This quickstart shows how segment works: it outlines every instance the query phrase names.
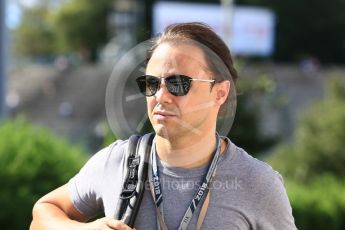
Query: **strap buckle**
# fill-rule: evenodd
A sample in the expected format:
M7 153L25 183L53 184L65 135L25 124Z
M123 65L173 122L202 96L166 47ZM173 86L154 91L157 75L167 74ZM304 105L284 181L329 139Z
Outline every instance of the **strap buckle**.
M138 169L140 161L140 156L135 157L133 156L128 158L128 170L129 168L128 175L128 179L129 180L125 181L122 193L120 195L120 199L122 199L124 200L132 198L136 193L136 189L138 181Z

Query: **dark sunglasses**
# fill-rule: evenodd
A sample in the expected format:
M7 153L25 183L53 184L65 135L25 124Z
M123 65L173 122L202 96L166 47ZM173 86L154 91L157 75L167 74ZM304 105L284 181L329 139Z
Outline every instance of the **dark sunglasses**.
M192 78L188 76L182 75L173 75L163 78L158 77L150 75L142 75L136 79L136 81L141 93L148 97L152 96L159 90L161 83L162 79L164 79L167 90L173 95L176 96L186 96L189 91L191 86L191 82L194 81L213 83L216 81L214 80L198 79Z

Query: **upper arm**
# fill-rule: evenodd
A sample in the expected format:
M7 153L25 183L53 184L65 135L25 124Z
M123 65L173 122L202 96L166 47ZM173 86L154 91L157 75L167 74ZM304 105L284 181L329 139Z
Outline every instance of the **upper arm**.
M39 206L50 205L52 205L56 207L66 214L70 219L75 220L80 222L84 222L88 220L88 218L75 208L67 184L64 185L52 191L41 198L36 202L35 207L39 208Z
M46 210L50 210L49 216L52 216L50 212L54 212L53 216L64 215L73 220L84 222L97 215L103 211L103 186L106 182L104 181L106 168L115 168L112 166L106 166L111 162L121 162L122 154L111 154L111 150L117 145L118 142L109 147L101 150L91 157L78 173L66 184L52 191L41 198L36 203L33 211L34 219L37 215L41 220L43 216L47 216L45 212ZM110 156L116 156L116 159L110 158Z
M267 187L266 195L261 200L261 205L263 212L262 211L263 217L263 226L268 226L264 229L271 229L267 227L270 226L274 229L297 229L294 223L294 219L292 215L292 211L288 196L287 195L285 187L283 183L281 175L275 175L275 176Z

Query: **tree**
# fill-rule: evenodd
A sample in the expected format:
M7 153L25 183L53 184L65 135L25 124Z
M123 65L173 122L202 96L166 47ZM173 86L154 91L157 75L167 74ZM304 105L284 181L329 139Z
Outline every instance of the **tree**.
M340 179L344 178L345 174L345 112L345 85L343 80L339 78L333 78L329 83L327 94L326 98L322 101L317 103L310 108L306 110L302 118L299 123L295 133L293 143L289 145L281 145L276 152L271 155L268 160L276 169L286 176L300 182L306 182L311 181L324 174L330 174Z
M56 52L55 42L55 38L54 29L52 25L48 20L49 14L49 10L47 5L39 5L32 8L23 8L23 16L20 24L18 28L14 32L14 45L16 52L23 55L27 55L32 57L43 56L47 56L51 55Z
M71 1L63 5L56 13L53 18L56 31L58 35L60 52L69 52L78 51L86 60L95 61L97 58L97 52L101 45L103 45L107 40L107 28L108 13L111 6L112 0L100 0L96 2L91 0L71 0Z

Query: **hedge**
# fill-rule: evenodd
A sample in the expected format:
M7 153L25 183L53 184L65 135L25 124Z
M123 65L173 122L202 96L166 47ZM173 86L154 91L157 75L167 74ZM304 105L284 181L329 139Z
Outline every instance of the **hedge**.
M63 139L56 136L51 132L43 128L35 127L22 119L15 119L17 120L2 122L0 124L0 178L1 184L0 197L0 224L3 229L28 229L32 216L31 211L34 204L40 197L62 184L66 183L70 177L76 173L85 162L87 157L82 148L73 146Z
M286 183L289 198L291 203L296 224L299 230L308 230L345 229L345 181L338 180L330 175L325 175L310 183L304 184L288 181Z

